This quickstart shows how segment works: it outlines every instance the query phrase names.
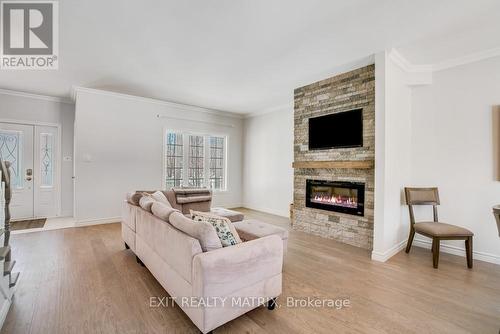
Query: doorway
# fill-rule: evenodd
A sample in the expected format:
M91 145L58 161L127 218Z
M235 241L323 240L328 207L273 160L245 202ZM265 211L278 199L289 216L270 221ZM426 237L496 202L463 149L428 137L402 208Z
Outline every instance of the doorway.
M12 199L10 205L12 220L16 220L42 217L44 218L60 216L60 169L59 138L60 132L58 126L48 125L37 125L0 122L0 159L10 162Z

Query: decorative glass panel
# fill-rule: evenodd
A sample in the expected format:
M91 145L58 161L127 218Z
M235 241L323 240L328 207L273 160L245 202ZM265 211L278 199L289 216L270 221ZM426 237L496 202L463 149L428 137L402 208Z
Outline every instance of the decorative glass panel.
M166 144L166 184L167 188L176 187L181 186L182 182L183 156L183 135L178 133L167 133Z
M54 169L54 138L52 134L48 133L40 133L40 165L41 187L53 187Z
M11 162L10 172L11 174L11 183L12 187L19 188L23 188L22 162L21 158L22 156L22 137L20 132L14 131L0 130L0 159Z
M189 186L196 187L202 187L204 184L204 136L189 135L189 155L188 182Z
M218 190L224 189L224 144L225 138L221 137L209 137L210 153L210 169L209 174L210 188Z

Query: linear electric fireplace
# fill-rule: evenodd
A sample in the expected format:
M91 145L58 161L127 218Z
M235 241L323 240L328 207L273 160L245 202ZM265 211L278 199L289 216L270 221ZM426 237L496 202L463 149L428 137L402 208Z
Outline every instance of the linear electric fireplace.
M316 208L344 213L355 215L364 216L364 199L365 185L362 183L313 180L308 179L306 185L306 206L312 208Z

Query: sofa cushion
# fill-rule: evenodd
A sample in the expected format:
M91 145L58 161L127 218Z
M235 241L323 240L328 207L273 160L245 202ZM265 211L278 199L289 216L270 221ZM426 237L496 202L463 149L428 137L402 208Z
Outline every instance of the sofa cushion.
M181 211L183 211L183 206L177 203L176 201L176 197L175 193L171 190L168 190L163 192L169 202L172 206L172 207Z
M205 252L217 249L222 248L222 244L219 238L213 225L207 222L194 222L193 220L186 217L180 212L174 212L169 216L169 221L174 227L199 241L203 251Z
M219 207L215 207L210 210L211 213L216 215L219 216L225 217L227 218L232 222L242 221L244 218L244 214L240 212L233 210L228 209Z
M164 194L164 193L160 191L157 191L149 195L157 201L169 206L170 207L172 207L167 198Z
M157 217L163 220L168 222L169 220L170 215L174 212L178 212L180 211L173 208L168 204L166 204L162 202L157 201L152 204L151 208L151 212Z
M233 224L242 238L247 241L266 236L271 235L276 235L280 236L282 240L288 239L288 232L286 229L254 219L248 219Z
M151 208L154 202L156 202L156 200L148 194L144 193L139 202L140 207L149 212L151 212Z
M173 187L167 194L167 198L171 201L173 208L178 208L185 214L190 213L190 210L201 211L206 212L210 211L212 196L210 190L205 188L177 188ZM172 203L175 202L175 205Z
M235 245L242 242L236 230L229 219L224 217L218 216L205 212L201 212L190 210L192 220L199 222L206 222L211 223L214 227L221 242L223 247Z

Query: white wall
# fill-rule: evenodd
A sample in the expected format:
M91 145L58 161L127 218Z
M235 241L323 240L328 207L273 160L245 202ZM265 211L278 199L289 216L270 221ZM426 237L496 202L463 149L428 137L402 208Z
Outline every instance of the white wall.
M500 203L500 183L493 178L492 106L500 104L500 57L485 60L433 73L433 85L414 88L412 102L412 183L416 186L439 186L441 201L440 211L440 220L469 228L475 233L474 242L475 257L500 263L500 243L492 211L492 206ZM451 242L444 243L464 249L463 242Z
M76 99L75 144L75 213L78 220L83 221L106 219L114 219L120 216L121 205L126 192L139 189L163 189L163 143L165 130L170 129L203 133L228 135L228 191L214 194L214 204L229 207L240 206L242 202L241 194L242 184L242 119L203 111L199 108L193 108L147 99L86 89L78 89ZM158 119L157 115L165 116Z
M30 123L52 123L61 125L62 157L73 157L73 134L74 136L73 126L75 114L73 104L59 102L55 99L20 94L15 92L0 91L0 120L12 120ZM73 163L70 161L66 162L62 161L61 166L61 216L73 216Z
M387 52L376 55L376 153L375 180L375 215L373 260L385 261L400 250L407 238L409 227L407 208L404 204L403 188L410 183L411 169L411 157L410 153L411 141L411 89L408 85L409 78L407 73L392 60Z
M289 217L289 206L293 201L293 168L292 170L294 134L293 105L272 112L247 118L244 123L243 145L244 149L243 162L243 203L244 207Z

